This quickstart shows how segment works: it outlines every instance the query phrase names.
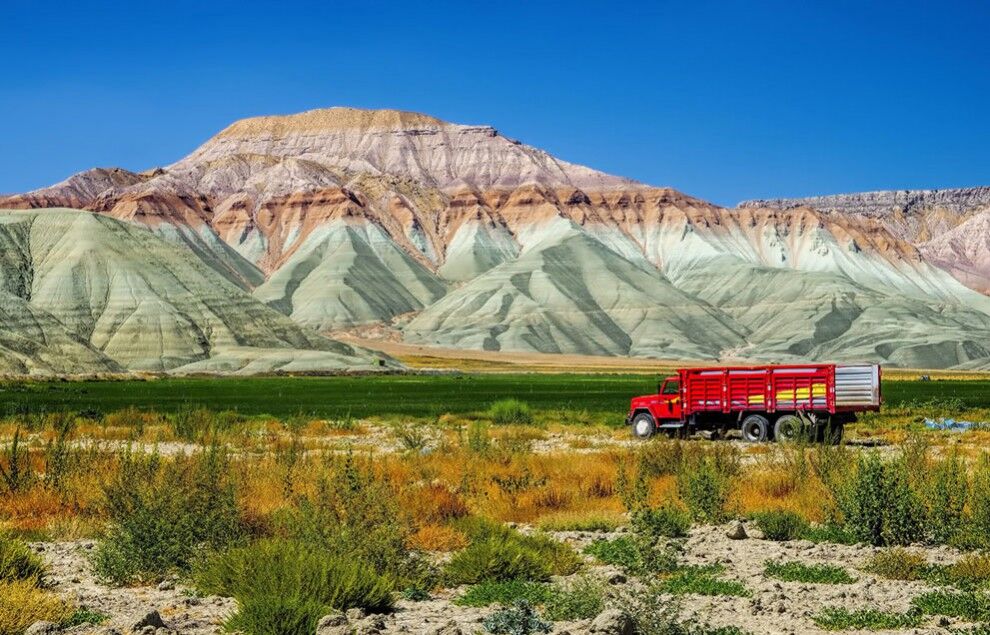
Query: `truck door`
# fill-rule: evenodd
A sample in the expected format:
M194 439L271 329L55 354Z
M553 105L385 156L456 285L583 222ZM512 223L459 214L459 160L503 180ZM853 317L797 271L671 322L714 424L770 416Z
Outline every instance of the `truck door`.
M669 378L663 381L659 397L660 399L659 407L661 419L675 419L679 420L681 417L681 409L682 405L680 401L679 380L675 378Z

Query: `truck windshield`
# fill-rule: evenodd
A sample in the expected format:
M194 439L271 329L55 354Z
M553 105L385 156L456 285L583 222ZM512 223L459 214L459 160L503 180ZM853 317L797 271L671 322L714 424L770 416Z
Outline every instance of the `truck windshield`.
M675 395L679 394L679 380L668 380L663 384L662 394L667 395Z

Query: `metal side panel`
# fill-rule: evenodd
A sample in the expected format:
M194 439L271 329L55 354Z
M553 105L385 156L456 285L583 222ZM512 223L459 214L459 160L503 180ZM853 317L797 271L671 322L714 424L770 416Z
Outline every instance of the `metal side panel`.
M837 407L854 406L880 406L880 398L879 366L875 365L837 365L835 369L835 403Z

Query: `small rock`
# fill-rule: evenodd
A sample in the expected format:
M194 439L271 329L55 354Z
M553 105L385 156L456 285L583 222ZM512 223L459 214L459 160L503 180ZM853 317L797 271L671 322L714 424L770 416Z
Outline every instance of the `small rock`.
M341 613L332 613L321 618L317 624L316 635L348 635L351 631L347 617Z
M355 635L376 635L382 632L385 627L385 616L381 615L372 615L358 622L354 630Z
M153 610L146 613L141 617L132 622L131 630L141 632L147 627L152 627L152 629L168 629L167 625L165 624L157 610Z
M729 539L740 540L748 538L745 528L742 522L736 520L730 527L726 535Z
M353 608L346 611L346 618L350 621L359 621L365 617L365 613L362 609L358 608Z
M51 622L45 621L39 621L31 625L24 633L24 635L51 635L59 632L60 630L59 626Z
M633 622L629 615L622 611L617 609L611 609L601 612L592 622L590 628L590 633L604 635L633 635L635 631Z
M164 580L159 583L157 587L159 591L170 591L175 589L175 582L172 580Z

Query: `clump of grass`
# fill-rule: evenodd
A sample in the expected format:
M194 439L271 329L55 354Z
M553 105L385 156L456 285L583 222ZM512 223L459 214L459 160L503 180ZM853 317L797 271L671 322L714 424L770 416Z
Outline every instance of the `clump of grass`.
M570 547L547 536L539 534L525 535L511 528L488 521L477 520L464 525L470 541L469 546L457 554L449 561L444 570L445 578L452 584L475 584L485 581L508 581L513 580L546 581L553 575L568 575L575 572L580 566L580 559Z
M488 411L488 415L492 422L498 425L523 424L531 424L533 421L533 415L530 406L526 403L514 398L508 398L494 402L490 407Z
M693 620L682 620L679 616L681 607L676 597L672 600L660 581L653 581L641 586L630 586L620 592L616 598L617 607L630 616L634 625L634 632L640 635L744 635L746 632L736 627L715 627Z
M110 619L110 615L84 607L77 607L65 621L60 624L63 628L70 628L83 625L98 625L103 623Z
M973 622L983 622L990 621L990 597L986 594L972 591L958 592L939 590L922 594L912 600L912 606L927 615L937 615L961 618Z
M410 536L409 543L413 548L424 551L447 552L457 551L467 546L469 540L462 532L453 527L445 525L431 525L423 526Z
M33 579L0 582L0 635L19 635L35 622L44 621L60 624L68 621L73 613L72 608L54 594L39 588Z
M602 539L596 540L585 548L585 553L591 555L604 564L616 565L630 571L637 571L642 564L639 548L633 538L628 536L621 536L612 540Z
M849 545L855 544L859 541L853 533L843 526L835 523L829 523L821 525L811 525L801 538L817 543L829 543Z
M574 580L561 583L551 587L548 598L544 601L544 613L547 618L554 621L569 621L594 618L604 609L606 589L605 585L599 580L584 575Z
M372 612L384 612L392 607L394 585L392 581L377 574L371 566L353 557L342 557L297 541L277 539L268 539L211 556L195 573L196 588L203 593L235 597L238 605L237 612L230 617L226 625L228 629L252 633L300 635L313 633L320 617L336 610L359 608Z
M675 595L690 594L710 596L735 596L746 597L751 594L742 583L734 580L726 580L719 577L723 570L718 564L708 566L685 566L677 568L674 572L662 580L661 586L667 592Z
M809 565L796 561L784 562L766 561L764 572L767 576L789 582L798 582L822 584L848 584L857 581L846 570L838 566L823 564Z
M642 508L632 514L632 527L636 533L652 539L665 538L678 538L686 536L691 526L691 514L686 510L678 506L669 503L656 508Z
M618 528L623 522L622 517L592 512L563 512L541 518L538 524L539 529L543 531L563 532L570 531L593 532L610 532Z
M532 604L538 605L546 602L550 596L550 586L545 583L522 580L496 581L487 580L470 587L464 595L454 600L454 603L462 606L481 607L496 604L510 605L519 600L526 600Z
M866 563L863 570L887 579L908 581L921 579L925 576L928 569L928 565L925 555L919 552L908 550L900 547L880 551L874 554Z
M22 542L0 532L0 582L33 581L40 584L45 573L45 567L41 558L35 554Z
M810 527L807 521L795 512L783 510L774 510L759 513L754 516L755 523L767 540L778 541L788 541L802 538L809 534Z
M962 589L969 589L986 586L990 579L990 554L979 553L977 554L966 554L954 563L944 568L944 577L950 583Z
M850 610L843 607L827 607L811 617L813 621L819 628L832 631L845 630L889 630L918 627L922 623L923 615L918 611L910 611L902 613L894 612L886 612L874 609L868 609Z

